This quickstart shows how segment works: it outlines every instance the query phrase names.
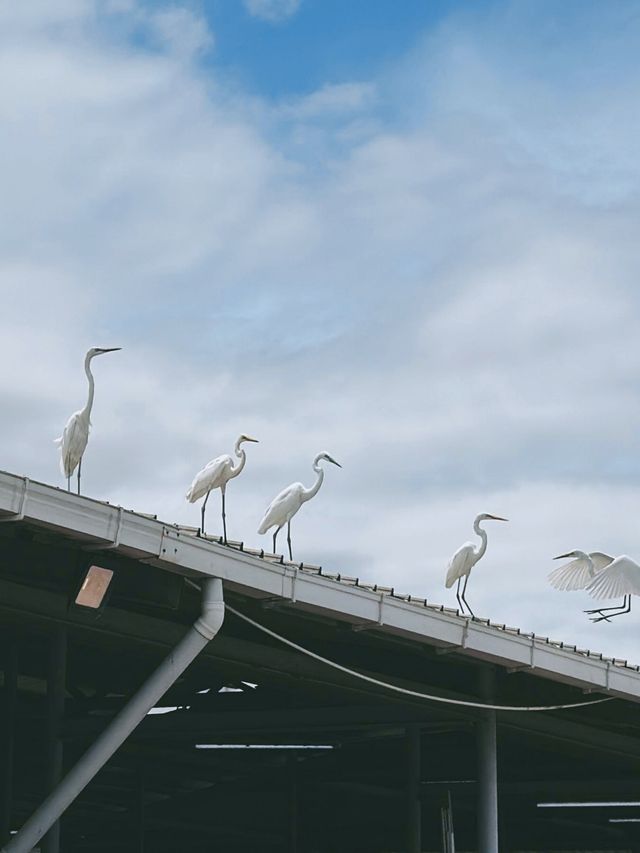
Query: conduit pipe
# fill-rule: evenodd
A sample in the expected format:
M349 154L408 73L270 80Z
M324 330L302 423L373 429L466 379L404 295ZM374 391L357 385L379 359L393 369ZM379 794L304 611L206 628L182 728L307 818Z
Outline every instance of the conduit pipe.
M223 587L221 579L213 578L202 581L202 610L200 616L186 635L145 683L118 714L56 788L43 802L6 846L2 849L1 853L29 853L155 705L202 650L216 635L222 625L224 617Z

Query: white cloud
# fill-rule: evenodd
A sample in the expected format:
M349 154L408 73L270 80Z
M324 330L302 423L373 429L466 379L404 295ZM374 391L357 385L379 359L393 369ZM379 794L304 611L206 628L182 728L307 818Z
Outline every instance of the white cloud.
M229 450L243 430L261 439L228 497L230 534L257 544L257 523L268 500L291 479L311 480L310 460L320 448L329 450L345 467L329 471L322 491L294 522L294 545L300 557L452 604L441 582L447 558L469 534L474 515L482 510L507 515L512 523L490 531L490 550L469 584L470 599L479 613L635 658L634 622L593 627L583 618L581 597L563 596L545 586L551 555L577 547L639 554L632 521L640 505L637 284L637 177L630 167L624 197L609 191L616 181L611 152L627 145L626 125L600 136L593 128L610 115L608 103L550 84L556 104L573 113L590 155L576 171L559 155L544 109L522 112L542 83L513 76L513 65L477 40L471 63L456 45L470 36L451 27L438 35L438 49L381 80L331 84L285 107L232 94L193 60L204 38L198 23L179 50L172 38L145 48L126 34L146 26L147 41L158 36L157 21L139 6L118 4L119 30L88 3L69 3L50 18L11 13L12 39L0 37L0 74L13 85L0 89L0 174L5 202L0 213L1 349L4 468L59 483L53 439L85 395L82 355L92 343L125 348L96 365L97 389L93 432L83 472L87 493L174 520L197 522L198 511L182 497L195 471L210 457ZM371 119L350 135L354 115ZM212 530L216 525L216 501L209 502Z
M274 23L283 21L291 17L298 11L300 4L300 0L244 0L244 4L249 14L255 17Z
M283 106L282 111L284 117L290 117L301 120L320 119L330 119L335 116L342 117L369 110L375 105L376 91L374 84L359 82L351 82L336 84L328 84L306 96L294 100Z
M210 48L213 43L212 35L205 20L184 7L174 6L161 9L148 15L148 24L158 40L170 51L183 58L190 58Z

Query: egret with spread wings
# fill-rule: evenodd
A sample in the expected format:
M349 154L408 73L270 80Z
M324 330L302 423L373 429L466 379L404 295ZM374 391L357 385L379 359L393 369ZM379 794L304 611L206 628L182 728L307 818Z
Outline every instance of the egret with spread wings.
M473 528L475 532L481 539L481 543L477 546L471 542L466 543L459 548L450 560L445 581L446 588L450 588L457 581L456 595L460 609L464 614L464 605L468 610L470 615L474 616L465 596L466 588L471 570L486 552L487 544L487 532L479 526L482 521L489 520L507 521L507 519L486 513L478 514L474 521ZM463 576L465 581L461 592L460 588Z
M586 610L594 622L606 620L631 611L631 594L640 594L640 566L624 554L616 558L601 552L586 553L580 550L575 550L561 555L553 559L573 558L570 562L551 572L548 578L552 586L560 591L586 590L593 598L602 599L623 597L623 603L613 606Z

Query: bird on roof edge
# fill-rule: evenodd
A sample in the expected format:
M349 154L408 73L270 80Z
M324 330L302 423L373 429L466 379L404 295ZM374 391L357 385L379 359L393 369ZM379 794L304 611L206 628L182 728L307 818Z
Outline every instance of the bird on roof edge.
M91 424L90 417L94 399L94 379L90 366L94 357L111 352L119 351L121 347L103 348L93 347L87 351L85 356L84 367L88 382L88 395L87 402L84 408L72 414L67 422L61 437L55 439L55 443L59 445L61 452L61 470L67 481L67 490L71 491L71 477L77 466L77 493L80 494L82 459L87 446Z
M276 553L276 545L277 535L285 524L287 525L287 539L289 551L289 558L293 561L290 528L291 519L296 514L303 504L315 496L319 490L324 478L324 471L318 463L323 460L342 468L342 466L326 452L321 452L315 458L312 466L317 476L315 484L308 489L300 482L293 483L281 491L273 500L267 509L258 530L258 534L264 534L272 527L276 527L273 537L273 553Z
M463 615L465 604L470 615L475 616L466 599L465 594L470 573L473 567L485 554L487 546L487 532L479 526L481 522L486 520L509 521L507 519L486 513L481 513L475 519L473 525L474 532L481 538L481 543L477 546L471 542L467 542L458 549L452 557L448 566L445 583L446 589L451 588L457 580L456 597ZM461 582L463 577L465 578L462 590L460 590Z
M557 589L566 591L584 588L595 599L609 599L623 597L623 603L614 606L591 609L585 611L590 617L592 622L608 621L617 616L631 612L631 595L640 595L640 565L625 554L614 558L601 552L586 553L577 549L554 558L559 559L573 558L571 562L556 569L549 576L550 583Z
M205 532L205 515L206 505L211 491L217 488L221 489L221 499L223 530L223 542L227 544L226 513L226 507L225 503L227 483L241 473L246 463L246 451L240 446L246 442L259 443L258 440L243 434L238 437L235 445L234 452L239 461L234 465L234 461L230 455L224 454L215 458L196 474L192 483L186 495L186 499L192 503L204 496L205 497L201 510L201 529L203 536Z

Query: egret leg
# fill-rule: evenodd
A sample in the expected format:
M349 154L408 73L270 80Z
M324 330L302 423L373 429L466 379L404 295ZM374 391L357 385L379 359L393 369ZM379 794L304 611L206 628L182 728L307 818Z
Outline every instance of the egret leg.
M202 506L201 513L201 529L202 535L205 535L205 514L206 506L210 492L207 492Z
M223 531L223 539L225 546L227 543L226 519L225 504L225 491L224 486L221 491L222 495L222 509Z
M626 606L626 601L627 597L625 596L622 604L609 607L598 608L582 611L587 614L591 614L595 613L602 614L607 611L618 610Z
M71 476L70 474L67 478L67 484L68 492L71 492L70 479L71 481Z
M591 620L593 622L608 621L616 616L623 615L631 611L631 594L625 595L623 608L614 613L609 613L606 615L602 615ZM615 608L605 608L603 609L610 610Z
M468 574L465 578L465 580L461 594L461 597L465 604L470 614L474 617L476 616L471 609L466 599L465 594L469 576Z
M81 472L82 459L83 458L81 458L78 465L77 480L77 494L80 495Z
M465 612L465 608L461 600L460 596L460 592L461 578L458 578L456 592L456 596L459 606L461 612L463 613Z
M290 520L287 524L287 539L289 552L289 556L290 560L293 560L292 553L291 535L290 530Z
M281 527L278 527L274 533L273 536L273 554L277 553L276 549L277 545L276 547L277 536L281 529Z

